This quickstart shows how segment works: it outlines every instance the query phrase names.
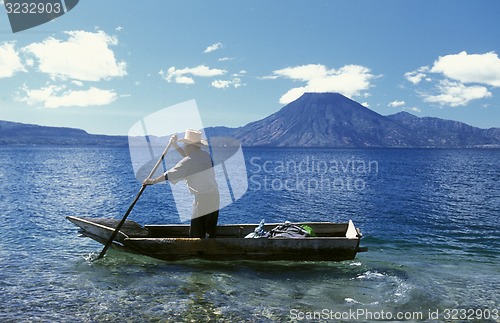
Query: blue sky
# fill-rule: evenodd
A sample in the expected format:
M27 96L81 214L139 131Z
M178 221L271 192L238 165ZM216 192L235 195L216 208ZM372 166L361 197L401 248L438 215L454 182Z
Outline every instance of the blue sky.
M304 92L339 92L384 115L407 111L418 116L430 116L460 121L483 128L500 127L500 46L499 1L404 0L288 1L154 1L82 0L74 9L56 20L22 32L12 33L5 10L0 10L0 120L81 128L93 133L126 134L131 126L140 119L163 108L195 98L205 126L241 126L275 112Z

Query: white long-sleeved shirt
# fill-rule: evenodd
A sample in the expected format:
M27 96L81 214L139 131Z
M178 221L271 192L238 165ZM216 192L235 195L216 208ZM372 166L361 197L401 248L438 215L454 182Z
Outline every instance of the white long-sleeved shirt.
M209 153L200 149L195 149L192 153L181 160L173 167L165 173L169 181L175 184L181 180L185 180L191 193L195 195L212 193L217 190L217 183L215 179L215 174L212 160Z

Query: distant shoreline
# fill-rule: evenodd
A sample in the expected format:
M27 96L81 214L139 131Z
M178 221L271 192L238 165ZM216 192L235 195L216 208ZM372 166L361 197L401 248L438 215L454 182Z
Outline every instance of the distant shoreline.
M238 140L244 148L254 147L275 149L280 148L347 149L385 149L389 148L400 149L406 148L417 149L500 149L500 128L481 129L460 122L428 117L421 118L406 112L401 112L393 115L383 116L362 106L358 103L337 93L306 93L300 98L284 107L279 111L261 120L250 123L242 127L230 128L222 126L204 128L207 138L224 137ZM10 145L41 146L129 147L129 137L124 135L90 134L81 129L64 127L54 127L20 123L0 120L0 146ZM166 144L169 139L150 136L151 140L160 145ZM145 143L141 138L139 145Z

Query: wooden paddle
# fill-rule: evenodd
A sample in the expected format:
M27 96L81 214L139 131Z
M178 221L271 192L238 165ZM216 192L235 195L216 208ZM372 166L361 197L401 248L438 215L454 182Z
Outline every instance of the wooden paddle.
M129 207L122 219L117 226L107 242L104 247L100 254L93 261L101 259L104 256L119 232L126 220L126 219L131 212L133 208L147 186L147 185L142 184L141 188L132 203ZM172 140L171 139L163 152L161 156L150 173L146 179L150 179L153 175L157 169L172 144Z

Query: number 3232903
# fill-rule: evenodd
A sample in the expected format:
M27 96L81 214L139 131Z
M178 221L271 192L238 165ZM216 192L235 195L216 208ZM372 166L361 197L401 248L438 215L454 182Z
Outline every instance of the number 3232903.
M500 318L500 314L498 309L445 309L443 314L443 318L447 320L482 320L486 319L487 320L491 319L496 320Z
M26 2L22 3L14 3L6 2L5 4L6 10L8 14L58 14L62 12L61 2L49 3L30 3Z

